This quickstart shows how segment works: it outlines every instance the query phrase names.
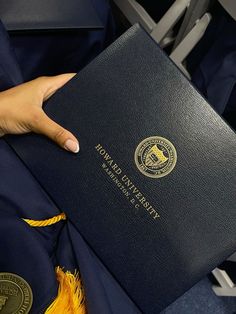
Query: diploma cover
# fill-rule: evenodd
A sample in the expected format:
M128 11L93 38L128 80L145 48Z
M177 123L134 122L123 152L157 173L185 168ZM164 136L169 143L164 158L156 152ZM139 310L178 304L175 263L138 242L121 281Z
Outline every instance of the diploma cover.
M81 152L73 154L64 151L46 138L39 135L10 136L6 139L31 172L61 210L65 212L103 263L143 313L156 314L182 294L236 250L236 137L234 132L214 110L144 30L136 24L122 36L60 90L45 104L45 110L49 116L76 135L80 141Z

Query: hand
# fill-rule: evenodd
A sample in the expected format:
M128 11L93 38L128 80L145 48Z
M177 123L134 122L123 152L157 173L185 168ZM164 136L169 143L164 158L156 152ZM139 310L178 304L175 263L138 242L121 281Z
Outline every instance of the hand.
M0 136L7 134L21 134L28 133L32 131L36 133L43 134L51 139L66 150L76 153L79 151L79 145L78 141L73 134L56 123L48 117L42 108L43 103L76 74L70 74L64 74L51 77L40 77L36 79L7 90L0 93Z

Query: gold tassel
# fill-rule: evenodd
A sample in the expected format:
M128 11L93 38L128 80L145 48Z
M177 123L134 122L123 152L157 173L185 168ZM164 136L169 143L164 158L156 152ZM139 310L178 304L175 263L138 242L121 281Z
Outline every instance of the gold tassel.
M70 271L65 272L59 267L57 267L56 270L57 279L59 283L58 294L56 298L46 311L45 314L86 314L84 291L82 285L81 279L78 272L76 272L73 275Z

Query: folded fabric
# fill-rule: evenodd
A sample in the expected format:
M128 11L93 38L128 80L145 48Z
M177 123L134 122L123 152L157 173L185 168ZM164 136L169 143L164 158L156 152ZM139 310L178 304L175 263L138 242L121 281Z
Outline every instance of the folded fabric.
M75 269L80 271L85 291L87 311L91 314L103 313L108 314L118 314L122 313L133 314L140 312L87 245L77 230L71 222L61 222L45 227L32 228L22 218L41 220L58 215L59 211L27 169L2 138L0 142L0 171L1 175L0 186L0 213L1 217L0 224L0 253L0 272L7 272L17 274L26 280L32 288L34 301L31 313L38 314L45 310L53 301L56 297L58 292L58 285L55 273L55 267L59 266L74 273Z
M215 20L214 19L207 35L211 35L212 45L203 58L193 76L193 82L204 95L212 106L216 109L218 113L223 114L229 112L232 114L236 112L235 91L236 87L236 39L235 35L236 29L236 22L227 14L223 12L220 12L221 15ZM236 126L235 122L232 121L233 126Z
M10 43L8 34L7 33L1 21L0 22L0 91L1 91L19 84L23 82L23 78L18 64L16 60L14 50Z
M115 28L111 12L110 6L107 0L90 0L95 9L103 27L95 30L88 29L55 32L38 32L37 34L25 32L10 34L12 46L13 46L16 54L17 60L20 66L24 80L29 80L41 75L54 75L69 72L78 72L103 50L109 44L114 40Z

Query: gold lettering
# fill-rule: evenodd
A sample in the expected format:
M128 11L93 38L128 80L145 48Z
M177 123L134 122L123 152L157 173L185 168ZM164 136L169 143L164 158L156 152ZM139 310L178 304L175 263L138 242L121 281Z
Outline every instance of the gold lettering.
M111 167L113 163L113 162L112 158L109 162L108 160L108 163Z
M126 175L125 174L122 178L122 181L126 183L125 184L128 186L126 187L130 187L130 185L134 185L132 183Z
M115 175L112 173L110 175L111 178L114 178Z
M133 204L135 203L135 199L133 198L129 201Z
M122 171L121 170L118 166L119 165L115 164L112 166L112 168L116 174L119 174L117 175L121 174Z
M104 162L102 165L102 168L107 168L106 164Z
M101 156L102 154L102 156L106 153L105 149L101 148L103 149L99 150Z
M152 207L149 212L150 212L151 214L156 212L155 211L153 208L154 207Z
M125 176L124 174L121 179L124 183L125 182L127 178L126 174Z
M148 211L152 208L154 208L149 204L150 205L147 209Z
M132 190L133 187L133 194L137 193L138 192L140 191L133 185L130 189Z
M112 168L114 171L118 168L117 164L114 164L112 167Z
M132 182L127 175L124 175L120 176L122 172L122 169L116 164L112 158L106 151L102 146L101 144L98 144L95 148L103 158L106 162L102 163L102 167L107 174L112 180L115 184L122 192L128 199L128 200L134 207L136 209L140 208L140 204L142 204L143 208L146 209L153 219L156 219L160 217L160 216L143 195L139 190ZM135 196L134 197L130 199L131 195ZM1 285L0 287L0 292L1 290Z
M142 194L139 192L135 195L137 199L141 199L139 198L142 197Z
M145 202L145 204L143 204L146 209L150 204L149 203L149 202Z
M104 158L106 161L110 160L111 158L108 153L105 153Z
M97 144L99 145L95 146L95 148L98 152L102 147L101 144Z
M160 217L160 215L156 212L153 218L155 219Z
M140 200L140 204L141 202L142 204L146 202L146 198L144 197L143 196Z

